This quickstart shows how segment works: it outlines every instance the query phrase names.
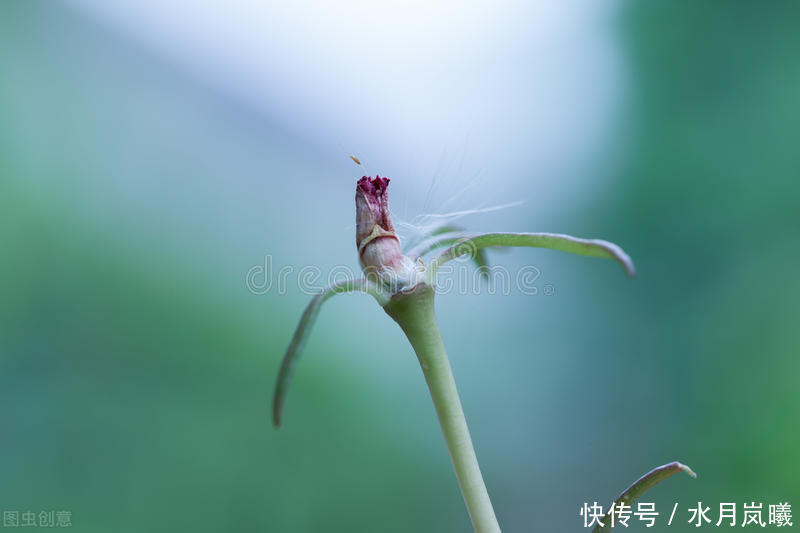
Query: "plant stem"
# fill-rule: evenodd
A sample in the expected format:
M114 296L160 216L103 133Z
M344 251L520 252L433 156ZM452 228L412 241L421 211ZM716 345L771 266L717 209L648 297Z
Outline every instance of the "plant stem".
M440 423L462 493L476 533L498 533L500 529L481 474L452 373L434 311L433 290L429 285L422 283L409 292L395 294L384 309L402 328L418 356Z

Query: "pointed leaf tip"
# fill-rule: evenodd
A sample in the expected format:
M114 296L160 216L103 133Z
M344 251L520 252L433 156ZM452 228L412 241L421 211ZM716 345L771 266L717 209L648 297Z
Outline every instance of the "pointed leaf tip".
M652 470L637 480L614 500L614 504L618 504L621 502L627 505L631 505L648 490L665 479L679 472L683 471L695 479L697 474L688 466L679 462L675 461L670 463L660 466ZM611 521L611 512L608 512L602 520L602 525L599 524L594 528L593 533L607 532L612 530Z

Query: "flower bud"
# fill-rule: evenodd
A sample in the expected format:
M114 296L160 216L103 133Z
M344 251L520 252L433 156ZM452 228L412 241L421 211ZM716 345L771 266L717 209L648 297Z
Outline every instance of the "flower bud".
M395 233L388 205L387 189L390 179L378 176L374 178L365 176L358 180L356 190L356 242L362 268L368 277L378 276L381 281L395 290L405 288L416 278L417 270L413 262L403 255L399 240Z

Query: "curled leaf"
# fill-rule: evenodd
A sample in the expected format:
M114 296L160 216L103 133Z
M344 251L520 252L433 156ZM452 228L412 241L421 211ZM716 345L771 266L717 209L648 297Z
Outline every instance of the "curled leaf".
M630 505L638 499L645 492L663 480L679 472L684 471L692 477L697 478L696 474L687 466L679 462L674 462L657 467L640 478L618 496L614 502L616 508L621 502L626 505ZM597 525L592 533L608 532L612 529L611 522L611 516L612 510L608 512L602 521L603 525Z
M449 248L433 261L431 268L431 277L439 266L457 257L467 254L475 254L482 249L490 246L503 247L530 247L547 248L587 256L613 259L619 263L630 277L635 276L635 268L632 260L618 245L604 240L594 239L583 239L561 234L543 233L490 233L480 235L458 242Z
M336 294L348 292L364 292L373 296L381 306L385 306L389 298L376 284L366 279L359 279L355 280L348 280L329 286L313 297L304 312L297 327L280 366L273 399L273 422L275 427L279 427L281 423L283 406L296 362L304 347L320 309L325 301Z

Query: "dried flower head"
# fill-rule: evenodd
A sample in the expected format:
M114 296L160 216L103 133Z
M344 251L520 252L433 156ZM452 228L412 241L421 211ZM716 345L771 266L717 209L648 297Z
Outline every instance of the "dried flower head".
M356 242L362 269L369 278L375 278L392 289L397 290L412 285L418 277L419 271L412 260L403 254L399 239L396 234L388 204L387 188L390 180L385 177L363 177L357 181L355 200L356 204Z

